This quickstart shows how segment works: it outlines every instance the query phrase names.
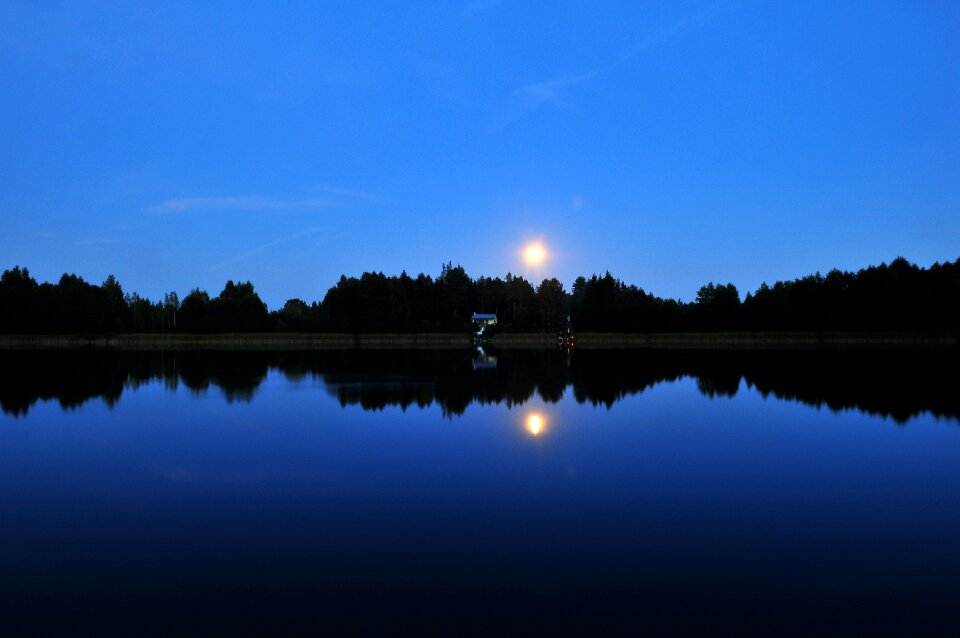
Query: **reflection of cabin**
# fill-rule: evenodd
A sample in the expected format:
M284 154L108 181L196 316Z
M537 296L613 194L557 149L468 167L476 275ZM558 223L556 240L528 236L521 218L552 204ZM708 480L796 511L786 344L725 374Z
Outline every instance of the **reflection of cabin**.
M497 324L497 318L496 314L490 314L474 313L471 319L476 328L486 328Z
M497 357L484 351L482 347L478 346L472 363L472 368L475 370L496 369L497 365Z

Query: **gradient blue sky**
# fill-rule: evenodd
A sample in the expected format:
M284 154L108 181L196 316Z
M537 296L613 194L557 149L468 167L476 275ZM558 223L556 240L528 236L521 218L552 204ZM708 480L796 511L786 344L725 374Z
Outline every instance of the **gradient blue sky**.
M689 300L706 281L732 281L744 293L761 282L906 257L923 265L960 257L960 4L950 2L480 2L208 3L2 2L0 11L0 268L26 264L38 279L55 279L68 270L98 283L114 272L126 289L156 299L165 291L203 287L216 295L227 279L251 279L272 309L291 296L318 300L341 274L358 275L365 270L436 274L446 260L462 264L470 274L557 276L569 286L575 275L609 271L656 294ZM531 238L543 238L552 259L536 272L521 265L517 251Z

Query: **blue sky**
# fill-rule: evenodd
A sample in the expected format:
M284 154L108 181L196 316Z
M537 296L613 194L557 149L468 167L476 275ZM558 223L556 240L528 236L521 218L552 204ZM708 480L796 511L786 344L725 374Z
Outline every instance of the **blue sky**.
M960 5L948 2L481 2L302 3L1 3L0 19L0 268L25 265L41 280L72 271L97 283L113 272L126 288L153 297L198 286L216 294L227 279L252 280L271 308L294 296L318 300L341 274L438 272L443 262L461 263L470 274L573 278L607 270L656 294L690 300L706 281L733 282L744 294L761 283L839 267L853 269L902 255L923 265L960 257ZM548 263L532 271L518 259L524 241L540 238L549 249Z

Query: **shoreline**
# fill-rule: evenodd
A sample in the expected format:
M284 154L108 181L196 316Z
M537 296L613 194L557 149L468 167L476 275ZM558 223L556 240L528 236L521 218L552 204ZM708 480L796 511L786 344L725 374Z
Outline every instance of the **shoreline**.
M957 333L909 333L899 332L865 333L843 332L713 332L709 333L655 333L641 334L619 333L584 333L576 335L576 347L602 348L673 349L781 349L789 350L899 348L956 349L960 343ZM498 335L494 337L494 344L509 347L556 344L556 337L551 335Z
M136 334L102 335L0 335L0 349L59 349L82 348L158 349L343 349L464 348L472 346L471 335L454 333L400 334L261 333L249 334L236 334L172 335ZM770 333L746 332L742 333L665 333L643 334L583 333L576 335L576 348L689 349L783 349L787 350L920 348L925 349L956 349L960 343L957 333L912 333L786 332ZM496 334L491 341L491 346L505 348L543 348L556 346L556 336L552 334L518 334Z

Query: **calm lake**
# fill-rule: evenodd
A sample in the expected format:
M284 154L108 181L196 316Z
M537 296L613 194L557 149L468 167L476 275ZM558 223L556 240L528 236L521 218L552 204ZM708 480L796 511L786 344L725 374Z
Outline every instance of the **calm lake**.
M344 630L373 635L430 629L449 634L575 632L593 634L713 632L800 633L954 633L960 624L960 383L955 352L725 352L533 349L529 350L151 351L3 351L0 366L0 633L150 632Z

